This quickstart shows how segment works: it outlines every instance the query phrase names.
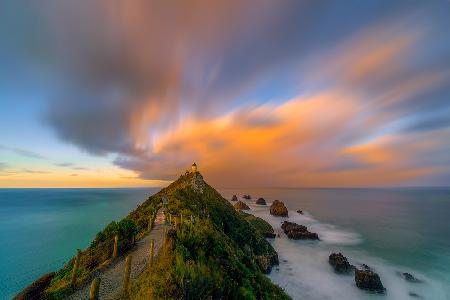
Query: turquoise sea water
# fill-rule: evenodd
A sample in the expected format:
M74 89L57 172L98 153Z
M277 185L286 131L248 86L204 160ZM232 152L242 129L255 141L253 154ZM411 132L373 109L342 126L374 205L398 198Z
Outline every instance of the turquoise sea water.
M293 241L283 237L271 241L280 255L280 267L272 271L270 277L296 299L415 299L407 294L413 292L427 299L450 299L450 189L268 189L221 189L221 193L229 199L234 194L250 194L254 197L264 197L269 202L278 199L282 200L290 210L290 220L307 225L311 231L319 232L322 242ZM86 248L99 230L112 220L120 219L158 189L0 189L0 299L9 299L34 279L49 271L56 270L75 253L77 248ZM387 289L386 296L371 295L357 289L351 276L342 276L334 274L327 262L328 256L332 251L342 251L354 264L366 263L378 272ZM253 205L254 199L248 201L253 213L267 220L278 230L282 219L269 216L268 207ZM408 272L425 281L421 284L411 284L396 275L396 271ZM296 214L297 209L305 210L305 215Z
M160 189L0 189L0 299L10 299L19 291L41 275L61 268L68 259L73 256L77 248L83 248L87 247L98 231L113 220L119 220L151 194Z

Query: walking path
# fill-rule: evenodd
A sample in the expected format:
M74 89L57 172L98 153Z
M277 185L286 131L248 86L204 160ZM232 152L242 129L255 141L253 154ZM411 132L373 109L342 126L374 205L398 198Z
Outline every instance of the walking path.
M131 283L145 270L149 261L150 245L151 240L154 239L154 255L156 256L161 248L163 241L165 228L168 226L165 225L165 218L161 209L157 214L154 227L150 233L142 239L138 241L134 247L127 253L119 257L107 267L91 274L92 279L86 282L81 288L67 298L72 300L89 299L89 287L93 278L100 278L99 299L104 300L117 299L121 296L123 282L125 263L125 259L127 255L132 255L131 268Z

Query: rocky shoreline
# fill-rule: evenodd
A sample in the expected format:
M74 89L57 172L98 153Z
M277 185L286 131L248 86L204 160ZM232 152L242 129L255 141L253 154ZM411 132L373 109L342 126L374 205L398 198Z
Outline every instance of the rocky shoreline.
M348 259L340 252L334 252L329 255L328 260L329 264L337 275L345 275L354 277L354 283L356 288L375 294L384 295L388 292L385 286L383 285L381 276L374 270L366 264L362 263L357 266L351 264ZM297 240L305 240L320 241L319 235L308 230L307 226L286 220L283 220L280 227L288 239ZM282 201L278 200L274 200L270 206L269 211L272 216L289 219L289 211ZM418 283L422 283L424 281L407 272L396 271L396 275L402 278L407 282L415 284ZM408 293L409 297L416 298L423 298L420 294L410 291ZM264 198L258 198L254 204L259 205L266 205L266 202ZM280 237L280 235L271 234L266 238L273 238ZM305 214L303 210L298 209L296 212L301 215Z

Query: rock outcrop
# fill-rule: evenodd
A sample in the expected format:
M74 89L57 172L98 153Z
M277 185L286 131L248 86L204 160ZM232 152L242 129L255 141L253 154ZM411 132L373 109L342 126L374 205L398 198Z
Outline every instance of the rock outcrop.
M261 205L266 205L266 202L264 198L259 198L256 200L256 204Z
M382 283L378 274L372 271L368 270L363 270L355 269L355 279L356 285L358 288L377 293L384 293L386 289L384 287Z
M279 263L278 256L276 253L270 256L256 256L255 259L258 265L262 272L266 274L270 273L272 266L280 264Z
M240 210L248 210L250 209L248 205L245 203L241 201L238 201L234 206L235 209Z
M243 195L243 198L247 200L250 200L251 198L251 196L249 195Z
M291 239L300 240L298 239L305 240L319 240L318 234L317 233L309 232L306 226L297 224L292 222L291 222L286 221L282 223L281 227L286 235Z
M202 194L205 187L205 183L201 174L199 173L201 172L195 172L192 178L191 183L192 188L196 191Z
M301 210L297 210L297 214L298 213L303 215L303 211Z
M332 253L329 257L329 261L330 265L334 267L335 272L342 274L347 274L353 271L355 267L351 265L348 261L346 257L341 253Z
M288 217L288 211L283 202L279 201L280 200L275 200L270 207L270 214L277 216Z
M233 201L238 201L238 199L236 195L233 195L232 199L230 200Z

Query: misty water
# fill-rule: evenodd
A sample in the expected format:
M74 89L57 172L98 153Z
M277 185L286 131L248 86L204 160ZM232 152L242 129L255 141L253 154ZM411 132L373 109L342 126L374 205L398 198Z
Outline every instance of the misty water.
M281 236L271 242L279 254L280 266L272 271L269 277L283 288L295 299L419 299L445 300L450 298L450 189L245 189L240 190L223 190L222 194L229 199L234 194L251 194L253 199L247 202L252 210L249 212L268 221ZM370 294L355 287L354 275L340 275L335 273L327 261L331 252L342 252L355 267L365 263L379 274L384 285L387 290L385 295ZM301 241L289 240L283 233L280 226L283 219L307 226L310 231L318 233L321 241ZM289 218L274 217L270 215L268 206L275 199L282 200L289 210ZM399 272L409 272L424 283L412 283L399 276ZM253 204L257 197L264 197L268 203L267 207ZM299 209L304 210L303 216L295 211Z
M415 299L407 294L412 292L426 299L450 299L450 189L393 189L389 190L347 189L221 189L223 196L229 199L233 195L251 194L254 198L246 202L250 205L252 213L269 221L282 236L271 241L280 256L280 265L272 271L269 277L283 288L295 299ZM34 279L48 272L59 269L78 249L87 247L97 232L112 220L120 219L158 189L0 189L0 299L9 299ZM353 276L336 275L328 264L328 254L339 250L355 265L365 263L379 273L387 291L385 296L372 295L355 287ZM282 218L270 216L268 206L253 205L255 197L264 197L269 203L276 199L282 200L289 209L289 220L305 225L320 236L321 242L292 241L286 238L279 229ZM397 271L410 273L425 282L419 284L409 283L397 275ZM298 215L296 209L302 209L306 214Z

